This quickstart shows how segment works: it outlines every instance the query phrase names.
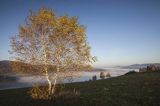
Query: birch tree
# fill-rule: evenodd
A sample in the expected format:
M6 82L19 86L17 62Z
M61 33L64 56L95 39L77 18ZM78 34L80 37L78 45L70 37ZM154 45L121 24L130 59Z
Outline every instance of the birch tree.
M91 56L90 49L90 47L87 41L86 30L84 26L79 24L78 19L77 17L70 17L66 15L62 16L57 16L53 10L48 8L42 8L35 12L30 12L29 16L26 19L25 23L19 26L19 35L17 35L11 38L11 45L12 49L11 52L14 56L14 60L21 63L22 62L26 64L31 67L29 71L28 68L24 68L30 72L34 72L39 73L45 75L48 83L48 94L52 96L55 92L55 88L59 74L57 73L62 73L67 76L71 75L72 76L75 72L84 70L84 66L86 68L91 67L91 63L94 62L95 58ZM19 67L19 64L16 64L16 67ZM51 71L53 74L49 75ZM20 71L22 70L18 68L19 72ZM55 68L50 68L50 67L54 67Z

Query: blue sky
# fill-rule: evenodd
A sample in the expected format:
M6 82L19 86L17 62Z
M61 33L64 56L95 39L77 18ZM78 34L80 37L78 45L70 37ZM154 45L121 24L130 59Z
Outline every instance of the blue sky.
M23 23L29 12L29 9L36 11L41 7L47 7L51 8L55 11L57 15L62 15L67 14L70 16L79 16L79 22L87 27L87 31L88 41L92 49L92 54L98 57L98 61L93 66L102 66L102 67L118 65L125 65L137 63L147 63L160 62L160 0L1 0L0 3L0 60L8 60L10 56L8 52L10 49L10 43L9 38L17 34L18 34L18 26Z

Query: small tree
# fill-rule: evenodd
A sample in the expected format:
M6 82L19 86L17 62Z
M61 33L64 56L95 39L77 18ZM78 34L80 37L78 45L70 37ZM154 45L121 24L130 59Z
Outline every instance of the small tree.
M109 78L111 77L111 74L108 72L107 71L106 77Z
M93 82L94 81L97 80L97 76L95 75L93 76L92 77Z
M29 71L33 72L37 72L41 74L45 75L48 82L48 94L52 96L55 92L55 87L57 82L57 78L58 78L63 75L64 76L72 76L75 72L83 70L87 68L90 68L90 63L94 62L95 58L91 56L90 51L90 47L87 41L86 32L86 30L84 26L79 24L77 18L78 17L70 17L66 15L64 16L56 16L56 15L52 9L44 8L40 8L39 11L35 13L31 12L26 21L25 24L20 26L19 29L19 35L15 36L16 37L11 38L11 46L12 48L11 53L13 53L14 59L19 62L15 62L14 66L20 71L22 67L18 64L16 63L22 63L22 62L29 67ZM54 73L51 75L48 73L50 72ZM24 70L28 69L23 67Z
M100 72L100 78L103 79L106 77L104 72Z

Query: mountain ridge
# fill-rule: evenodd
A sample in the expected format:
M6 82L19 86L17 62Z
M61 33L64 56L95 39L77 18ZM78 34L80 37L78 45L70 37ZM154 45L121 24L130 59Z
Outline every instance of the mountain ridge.
M134 64L123 66L117 66L115 67L123 68L136 69L145 68L150 65L153 65L160 66L160 63L146 63L142 64Z

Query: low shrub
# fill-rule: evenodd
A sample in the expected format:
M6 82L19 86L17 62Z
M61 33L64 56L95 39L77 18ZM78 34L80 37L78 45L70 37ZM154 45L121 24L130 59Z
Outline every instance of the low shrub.
M104 72L100 72L100 78L104 79L106 77Z

